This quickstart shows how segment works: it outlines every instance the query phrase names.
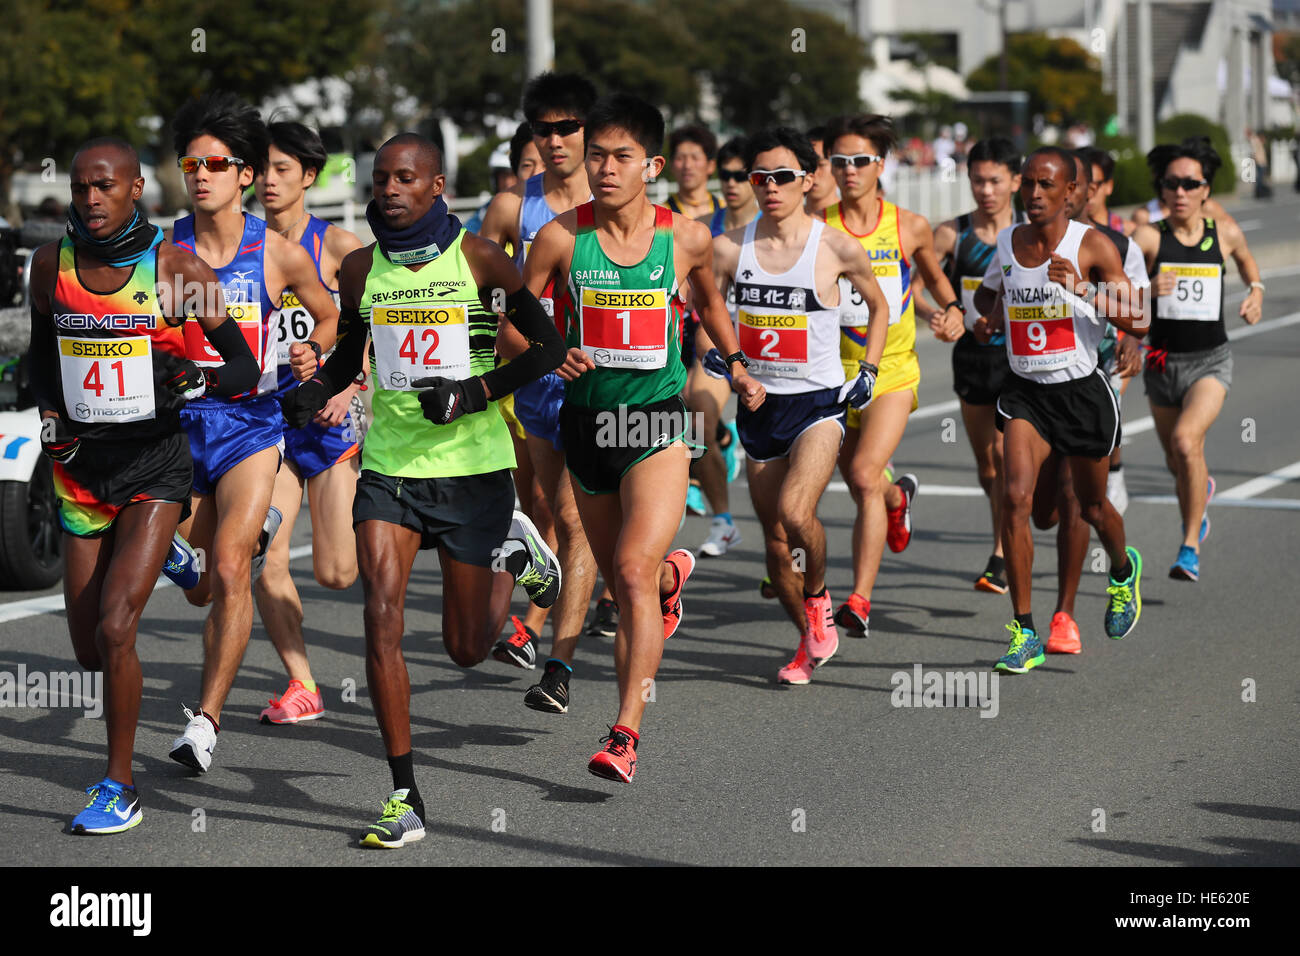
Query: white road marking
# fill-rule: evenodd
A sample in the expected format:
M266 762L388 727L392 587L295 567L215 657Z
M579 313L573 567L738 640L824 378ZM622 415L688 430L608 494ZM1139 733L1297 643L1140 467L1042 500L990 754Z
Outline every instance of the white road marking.
M53 612L61 612L65 610L64 597L62 593L0 604L0 623L11 621ZM310 554L312 549L310 544L290 549L289 556L291 561ZM154 590L166 587L176 587L164 576L160 576Z
M1266 474L1252 479L1217 494L1214 502L1249 499L1300 477L1300 461Z

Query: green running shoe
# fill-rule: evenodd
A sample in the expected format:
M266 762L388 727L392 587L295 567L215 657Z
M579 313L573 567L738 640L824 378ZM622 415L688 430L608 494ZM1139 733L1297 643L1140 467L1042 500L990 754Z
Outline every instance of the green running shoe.
M423 839L425 832L423 823L412 806L406 803L405 799L409 792L406 788L393 791L384 806L380 819L365 830L360 838L360 845L368 847L399 848L405 844Z
M1117 640L1122 639L1130 633L1137 622L1141 612L1140 582L1142 570L1142 558L1135 548L1128 546L1125 551L1132 566L1131 574L1128 580L1120 582L1111 577L1107 590L1110 600L1105 616L1105 630L1109 638Z
M1043 645L1033 630L1024 630L1018 622L1014 620L1005 627L1012 633L1012 639L1007 653L995 663L994 669L1016 674L1022 674L1044 662L1045 656Z

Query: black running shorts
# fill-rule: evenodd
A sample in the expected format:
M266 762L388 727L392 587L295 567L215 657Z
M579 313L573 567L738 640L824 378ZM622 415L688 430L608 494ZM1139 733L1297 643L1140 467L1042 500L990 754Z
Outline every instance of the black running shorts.
M610 410L585 408L566 403L560 411L560 427L568 470L583 490L589 494L617 493L623 476L636 464L681 440L694 449L703 440L691 426L692 418L680 397L674 396L659 402L638 406L624 406Z
M968 332L955 345L952 352L952 362L954 377L954 390L960 399L970 405L983 406L995 405L999 396L1012 374L1007 357L1005 345L980 345L972 333Z
M1081 379L1055 384L1037 384L1012 373L997 403L997 426L1003 431L1007 420L1022 419L1030 422L1053 449L1063 455L1097 460L1107 457L1120 442L1121 430L1118 405L1114 394L1100 369L1095 369L1093 373Z

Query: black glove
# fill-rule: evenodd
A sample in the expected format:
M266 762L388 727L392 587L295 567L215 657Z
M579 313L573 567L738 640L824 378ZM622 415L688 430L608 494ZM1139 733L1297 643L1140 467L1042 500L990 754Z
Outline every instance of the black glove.
M307 425L325 406L331 396L325 384L318 379L311 379L288 391L281 397L280 404L285 419L290 428L301 428Z
M202 397L207 393L208 383L203 369L198 366L192 361L186 360L178 366L175 373L164 382L164 386L181 399L188 401Z
M869 403L873 395L878 369L874 366L864 361L859 361L860 371L856 378L847 382L842 386L839 397L840 402L846 402L853 408L859 410Z
M426 390L418 395L424 417L433 424L444 425L463 415L486 410L488 402L482 380L477 377L461 380L453 380L436 376L417 379L411 382L412 387Z
M40 435L42 449L45 455L52 460L66 465L74 458L79 448L80 439L69 432L63 419L57 415L42 420Z

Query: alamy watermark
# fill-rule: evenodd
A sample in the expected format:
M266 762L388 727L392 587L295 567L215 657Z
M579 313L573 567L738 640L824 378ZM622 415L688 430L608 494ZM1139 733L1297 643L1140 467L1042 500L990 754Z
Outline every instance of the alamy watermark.
M596 429L595 443L598 448L643 449L666 447L677 441L685 442L693 458L704 454L705 441L704 419L702 413L694 413L682 410L651 410L635 406L619 405L616 410L605 410L597 413L595 419Z
M959 708L976 707L980 709L980 718L994 718L999 713L998 692L999 674L991 671L950 671L924 670L918 662L911 671L898 671L891 675L890 681L894 688L891 694L891 704L895 707L955 707Z
M44 709L56 707L81 708L86 718L95 719L103 714L103 672L75 671L28 671L25 664L19 664L16 672L0 670L0 708L23 708Z

